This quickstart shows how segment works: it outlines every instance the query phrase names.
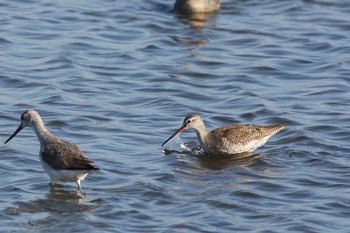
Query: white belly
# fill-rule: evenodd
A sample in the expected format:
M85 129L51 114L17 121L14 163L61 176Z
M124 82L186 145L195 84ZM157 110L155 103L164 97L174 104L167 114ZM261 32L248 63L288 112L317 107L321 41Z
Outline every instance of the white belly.
M40 158L41 162L42 165L47 174L49 175L51 180L53 183L56 182L60 181L65 182L74 182L82 180L88 175L88 171L84 170L67 170L61 169L63 170L55 169L54 169L45 162Z

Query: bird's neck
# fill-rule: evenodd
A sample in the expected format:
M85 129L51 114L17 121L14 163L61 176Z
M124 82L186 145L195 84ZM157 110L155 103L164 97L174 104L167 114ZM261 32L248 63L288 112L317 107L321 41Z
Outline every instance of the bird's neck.
M35 119L32 123L33 125L32 129L33 128L41 144L48 140L50 138L54 136L48 131L43 122L41 119Z
M204 124L204 123L200 125L194 129L197 135L197 137L202 147L203 149L203 147L206 143L205 144L205 139L208 134L207 130Z

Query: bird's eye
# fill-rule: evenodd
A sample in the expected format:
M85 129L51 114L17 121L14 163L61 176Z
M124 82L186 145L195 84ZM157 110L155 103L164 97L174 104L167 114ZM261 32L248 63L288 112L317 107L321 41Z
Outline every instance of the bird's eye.
M186 123L191 123L191 120L187 120Z

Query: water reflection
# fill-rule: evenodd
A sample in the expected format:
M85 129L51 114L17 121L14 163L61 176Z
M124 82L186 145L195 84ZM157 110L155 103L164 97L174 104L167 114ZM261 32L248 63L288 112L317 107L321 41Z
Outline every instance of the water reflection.
M185 20L185 22L189 25L195 27L199 27L195 29L201 29L201 27L204 27L215 26L214 17L216 16L217 12L213 12L211 13L201 13L183 14L179 15L178 18L181 19Z
M50 187L50 192L46 194L47 199L56 202L65 202L77 204L81 203L81 202L85 195L81 190L77 190L73 191L64 189L64 186L59 184L51 184Z
M192 46L202 46L207 44L208 42L208 40L196 40L192 39L184 38L177 36L172 36L171 38L176 42L181 45Z
M36 213L40 212L55 213L66 213L85 212L89 212L98 207L90 202L84 201L85 197L85 194L79 190L74 191L70 190L63 189L61 185L51 185L50 191L45 195L45 198L27 201L26 202L22 201L15 202L13 207L9 207L4 211L8 215L17 215L21 213Z
M247 153L241 153L239 154L223 156L208 155L206 156L199 156L197 162L202 168L217 170L233 166L249 166L253 164L255 159L259 158L261 154Z

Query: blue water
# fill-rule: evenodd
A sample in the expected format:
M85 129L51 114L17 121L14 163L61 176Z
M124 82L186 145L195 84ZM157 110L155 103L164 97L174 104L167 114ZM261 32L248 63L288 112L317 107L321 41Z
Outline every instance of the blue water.
M0 221L3 232L270 232L348 232L350 211L350 125L350 26L349 22L350 2L325 0L303 1L222 1L222 10L216 14L187 17L171 12L174 1L153 0L149 1L31 1L7 1L0 3L0 126L0 140L5 141L19 125L21 112L28 109L36 109L52 133L79 146L102 172L90 174L82 183L83 191L77 191L74 182L52 186L38 159L39 143L32 129L26 128L7 144L0 147ZM197 157L181 152L183 143L195 147L198 143L194 132L189 130L166 145L170 152L164 153L160 145L180 127L185 116L194 112L201 114L209 130L227 124L251 124L264 125L285 123L287 128L274 136L251 156L243 159Z

